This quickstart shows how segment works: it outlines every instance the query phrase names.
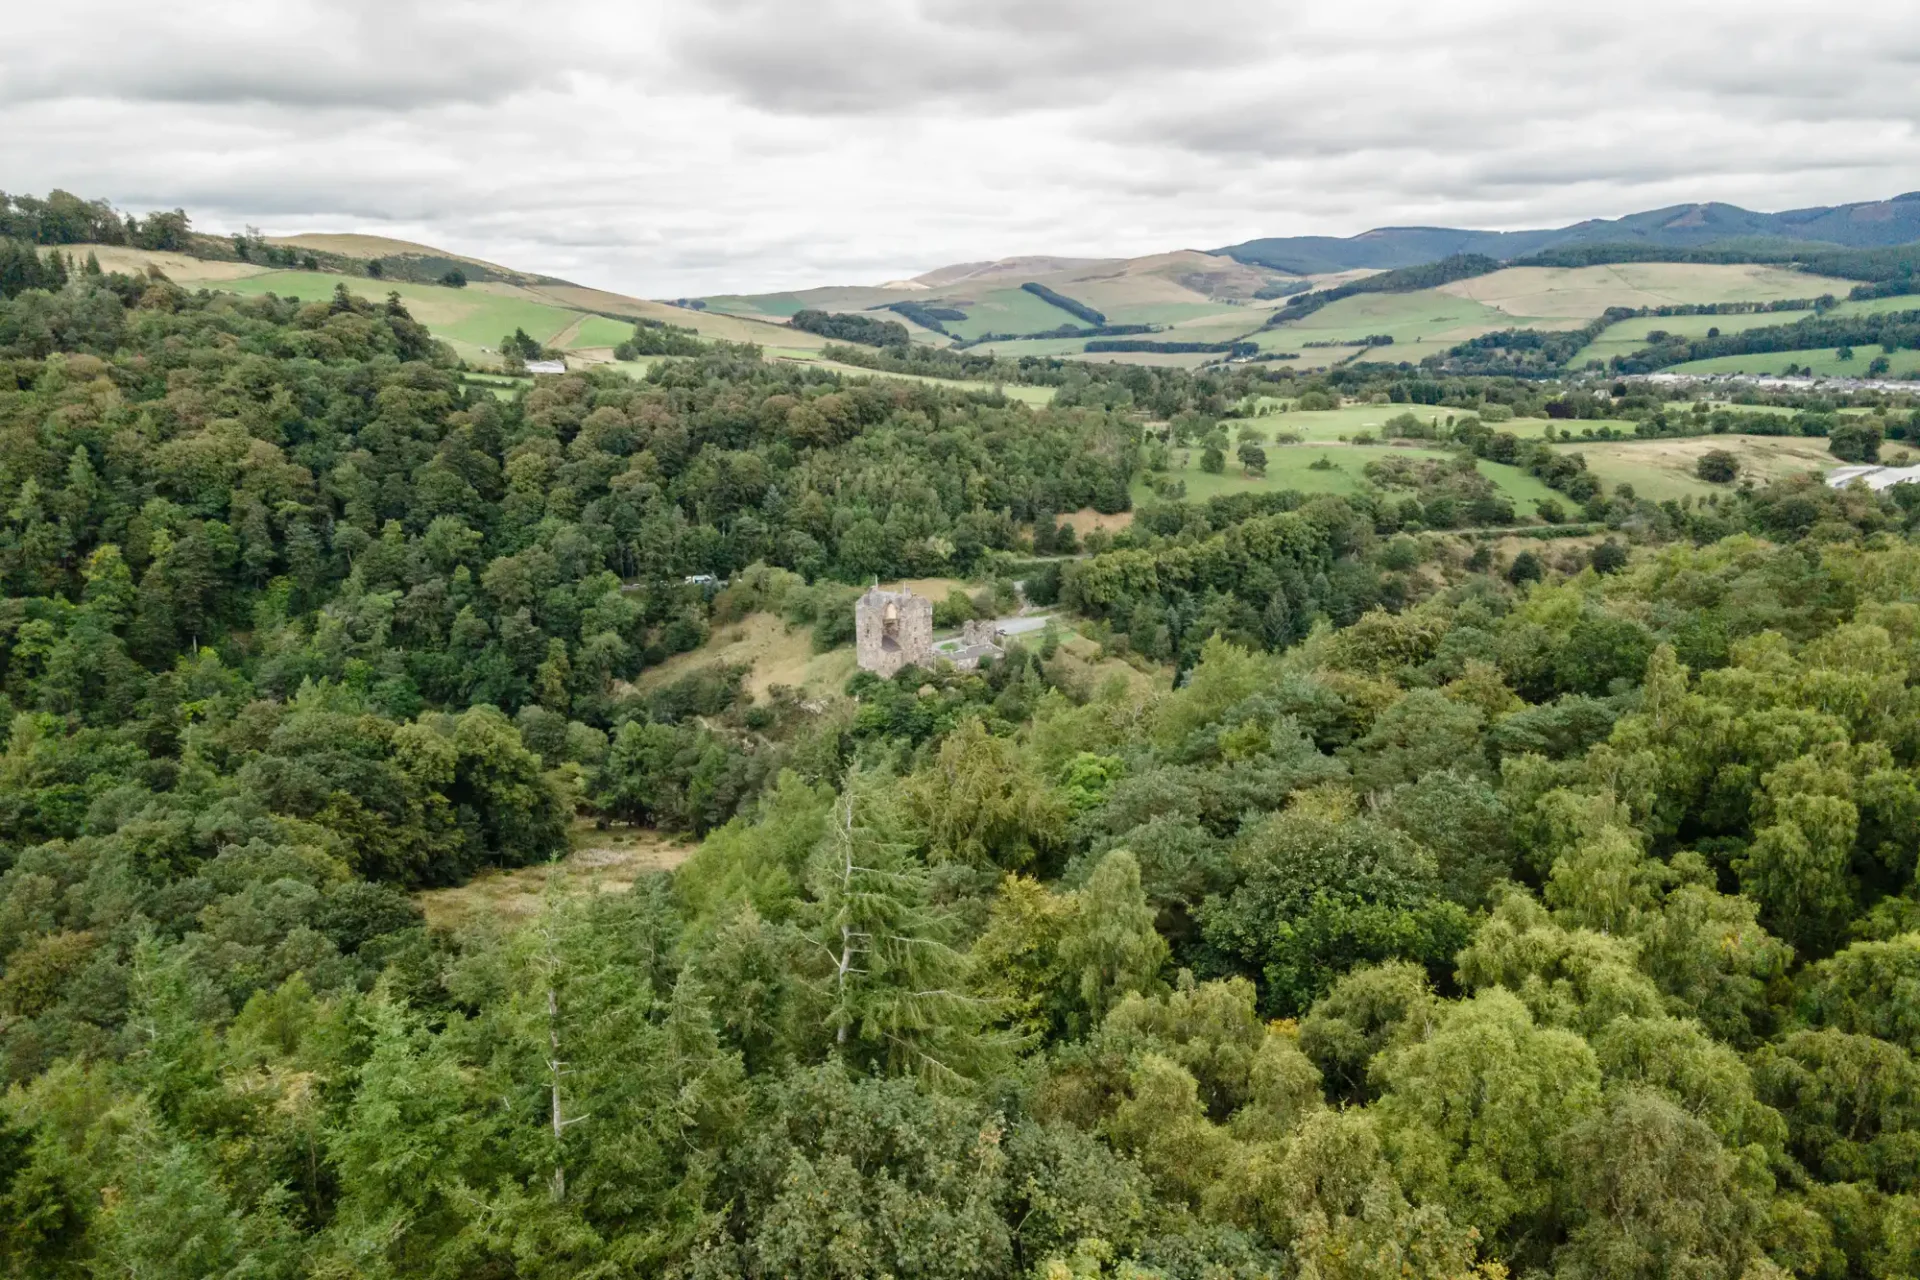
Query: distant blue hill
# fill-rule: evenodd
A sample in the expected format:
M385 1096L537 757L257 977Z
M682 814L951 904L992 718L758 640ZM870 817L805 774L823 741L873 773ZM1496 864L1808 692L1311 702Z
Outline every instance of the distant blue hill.
M1759 213L1724 203L1686 204L1633 214L1617 219L1593 219L1555 229L1504 232L1430 227L1386 227L1348 237L1306 236L1257 239L1211 251L1253 265L1303 274L1360 269L1386 269L1419 265L1458 254L1476 254L1506 260L1576 245L1597 244L1692 248L1734 241L1803 242L1857 248L1883 247L1920 241L1920 192L1911 192L1889 200L1807 208L1777 213Z

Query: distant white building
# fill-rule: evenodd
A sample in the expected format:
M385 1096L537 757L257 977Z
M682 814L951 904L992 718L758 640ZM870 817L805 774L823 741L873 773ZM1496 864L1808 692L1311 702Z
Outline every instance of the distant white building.
M528 374L563 374L567 371L565 362L562 358L553 360L534 360L525 362L525 369Z
M1869 489L1878 492L1899 484L1920 482L1920 466L1894 467L1875 465L1852 465L1838 468L1828 473L1825 479L1830 488L1843 489L1856 480L1862 481Z

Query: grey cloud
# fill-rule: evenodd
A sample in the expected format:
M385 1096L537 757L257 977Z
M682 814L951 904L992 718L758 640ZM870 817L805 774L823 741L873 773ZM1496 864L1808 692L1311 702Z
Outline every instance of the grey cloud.
M736 0L691 13L667 38L696 81L767 110L836 115L881 114L963 104L999 110L1083 102L1094 87L1106 98L1120 96L1116 77L1213 71L1256 62L1280 35L1264 7L1241 0L1199 0L1186 6L1127 6L1090 0L997 0L993 3L833 0L807 7L778 0ZM1237 31L1236 39L1221 40L1222 31Z
M461 5L457 21L445 21L445 10L419 0L346 0L342 3L238 4L228 0L193 0L151 11L111 0L72 0L60 11L27 15L27 28L42 24L88 31L80 40L12 38L0 52L0 102L86 97L200 104L277 104L291 107L386 111L449 103L492 104L554 77L556 51L525 12L490 2Z
M562 10L404 0L181 0L161 11L112 0L67 0L16 14L0 58L0 167L11 190L63 186L141 209L182 204L209 228L362 230L417 239L529 269L655 296L881 280L951 262L1034 251L1104 257L1294 233L1350 234L1383 223L1533 227L1708 198L1772 209L1888 195L1912 187L1920 153L1909 106L1916 38L1901 0L1862 0L1837 30L1793 0L1751 0L1738 10L1704 0L1623 0L1607 11L1554 12L1513 0L1372 0L1366 7L1214 0L579 0Z

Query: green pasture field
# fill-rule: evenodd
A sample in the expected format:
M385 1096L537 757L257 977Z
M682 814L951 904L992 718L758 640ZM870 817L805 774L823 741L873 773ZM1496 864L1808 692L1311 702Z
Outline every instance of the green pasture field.
M1347 405L1335 410L1302 411L1289 408L1250 419L1270 437L1275 431L1290 431L1301 435L1309 442L1335 441L1365 431L1380 437L1388 420L1408 411L1426 423L1437 419L1443 426L1449 417L1467 417L1467 411L1442 409L1433 406L1390 404ZM1634 423L1624 420L1555 423L1539 418L1516 418L1490 425L1493 429L1524 438L1539 438L1548 426L1580 428L1607 425L1618 431L1632 432ZM1261 396L1257 402L1263 406L1282 406L1292 402ZM1241 420L1226 420L1230 434L1238 429Z
M1092 352L1081 354L1075 358L1091 363L1122 363L1153 367L1193 369L1225 359L1225 353L1213 352L1185 353L1143 352Z
M1891 361L1891 372L1881 376L1920 380L1920 351L1902 349L1889 355L1877 344L1854 347L1852 360L1841 360L1835 347L1716 357L1682 363L1660 371L1664 373L1708 375L1738 373L1782 375L1791 363L1820 376L1837 377L1867 377L1867 366L1875 358L1884 355Z
M922 294L858 286L827 286L817 288L758 295L717 295L704 298L708 311L750 318L769 318L782 321L801 309L814 309L832 312L856 312L883 305L889 301L911 300L926 301Z
M1331 347L1308 347L1307 342L1327 340L1322 334L1309 332L1287 325L1263 328L1247 335L1245 340L1253 342L1260 352L1293 352L1299 354L1300 360L1287 363L1314 366L1330 366L1341 362L1363 350L1357 345L1342 345Z
M1096 363L1128 363L1162 367L1193 368L1225 358L1225 353L1213 352L1164 353L1142 352L1087 352L1083 349L1090 338L1077 337L1060 339L1034 339L989 343L967 349L972 352L1010 358L1025 356L1049 356ZM1169 334L1140 335L1141 340L1156 341L1195 340L1175 337Z
M1577 269L1513 268L1436 288L1400 294L1360 294L1334 302L1297 321L1286 322L1255 337L1263 350L1299 350L1306 342L1351 339L1382 332L1395 338L1393 346L1368 352L1361 359L1416 362L1474 336L1506 328L1573 329L1612 306L1655 306L1665 304L1773 300L1847 291L1848 282L1758 265L1648 263ZM1650 328L1689 334L1717 324L1724 333L1768 323L1789 323L1803 313L1762 313L1758 315L1658 317L1621 321L1576 356L1573 367L1644 347L1641 339Z
M989 343L967 348L967 352L1013 358L1026 355L1076 357L1084 355L1084 346L1089 339L1082 337L1068 338L1030 339Z
M1895 296L1842 302L1831 313L1842 316L1848 315L1879 314L1909 311L1920 311L1920 295L1899 295Z
M996 384L984 381L942 378L926 375L883 373L857 366L826 360L814 360L805 362L823 369L830 370L845 377L914 382L962 391L992 391ZM1036 407L1043 407L1052 402L1055 391L1054 387L1014 384L1000 384L999 388L1008 399Z
M807 305L794 294L770 294L753 296L729 295L710 296L703 299L708 311L748 318L789 318Z
M1518 316L1475 300L1434 289L1405 293L1361 294L1338 300L1298 320L1288 321L1266 332L1277 335L1276 344L1290 350L1307 341L1356 340L1370 334L1390 334L1397 344L1422 339L1442 340L1449 345L1490 331L1515 327L1562 328L1578 327L1576 322Z
M928 346L943 347L951 345L953 340L949 334L944 334L923 326L897 313L886 311L869 313L875 318L900 324L907 329L912 342Z
M946 304L966 311L967 320L945 323L949 331L958 336L970 339L988 332L1021 334L1046 331L1066 324L1081 328L1089 327L1085 321L1021 288L993 288Z
M1411 339L1398 339L1390 345L1365 349L1356 349L1348 364L1378 363L1392 365L1417 363L1429 356L1443 356L1459 343L1460 339L1449 337L1418 337Z
M1364 349L1356 347L1312 348L1297 350L1280 347L1270 349L1287 355L1291 358L1263 361L1265 367L1291 369L1297 372L1325 371L1342 364L1361 353Z
M1361 447L1337 444L1267 445L1268 466L1265 477L1244 475L1229 448L1226 471L1216 476L1200 469L1201 448L1195 447L1175 451L1175 464L1166 474L1185 481L1188 501L1202 501L1225 494L1293 489L1305 493L1350 494L1366 486L1364 471L1366 463L1389 455L1446 459L1453 457L1447 450ZM1538 479L1516 467L1481 460L1476 467L1513 501L1517 518L1532 517L1539 501L1558 497ZM1156 500L1144 475L1134 484L1133 499L1136 506ZM1330 469L1316 469L1313 464L1323 457L1333 464Z
M958 391L992 391L996 384L965 378L934 378L928 374L889 374L857 365L842 365L837 361L828 361L804 355L781 355L778 359L799 365L811 365L815 368L826 368L846 378L873 378L881 383L890 378L896 382L923 382L929 386L941 386ZM1017 384L1001 384L1000 389L1008 399L1040 409L1053 402L1055 389L1048 386L1021 386ZM776 359L772 353L768 353L768 359Z
M1195 326L1206 326L1209 332L1217 330L1231 336L1257 327L1264 321L1266 310L1264 304L1258 309L1224 303L1215 304L1156 301L1105 305L1091 296L1083 297L1068 287L1059 290L1065 295L1087 303L1106 315L1110 324L1153 324L1184 334ZM1203 339L1183 336L1183 340L1225 340L1221 338Z
M1166 328L1150 337L1161 340L1211 342L1233 341L1250 338L1258 334L1271 312L1269 304L1254 306L1225 307L1169 324Z
M462 376L465 383L486 389L498 399L511 400L519 391L530 388L533 384L532 377L518 377L500 374L468 373Z
M579 321L578 326L564 344L566 349L577 349L615 347L632 337L635 327L631 322L612 319L607 317L590 315Z
M596 367L609 369L635 379L643 379L655 364L665 361L676 359L676 357L648 356L629 361L612 360Z
M849 302L837 302L831 299L814 299L792 293L745 298L736 296L708 299L709 307L701 314L726 316L739 320L783 325L795 312L808 307L840 313L866 315L872 318L897 323L906 328L913 342L936 347L950 345L951 336L923 326L895 312L873 309L869 299L855 299ZM832 293L844 291L820 290L813 292Z
M268 293L304 301L324 301L332 296L337 285L345 283L353 294L375 299L397 292L411 314L438 337L449 341L462 355L485 355L497 352L501 339L520 327L542 344L549 343L582 317L580 312L490 292L480 285L457 290L440 286L348 278L333 274L287 270L216 282L207 286L252 297ZM631 325L623 327L623 336L631 331Z
M1689 338L1706 338L1710 329L1717 329L1724 335L1751 329L1792 323L1811 315L1812 311L1797 311L1724 315L1649 316L1620 321L1610 326L1571 359L1568 368L1581 369L1591 360L1606 361L1615 356L1626 356L1648 347L1647 334L1659 330Z

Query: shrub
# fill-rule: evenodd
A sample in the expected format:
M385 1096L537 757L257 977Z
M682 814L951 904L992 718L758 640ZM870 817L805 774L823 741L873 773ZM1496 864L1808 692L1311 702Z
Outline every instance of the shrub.
M1873 463L1878 461L1883 428L1874 420L1846 419L1833 426L1829 433L1829 451L1835 456L1845 461L1857 463Z
M1700 479L1713 483L1730 483L1737 479L1740 469L1740 462L1734 454L1724 450L1713 450L1704 454L1697 460L1695 470Z

